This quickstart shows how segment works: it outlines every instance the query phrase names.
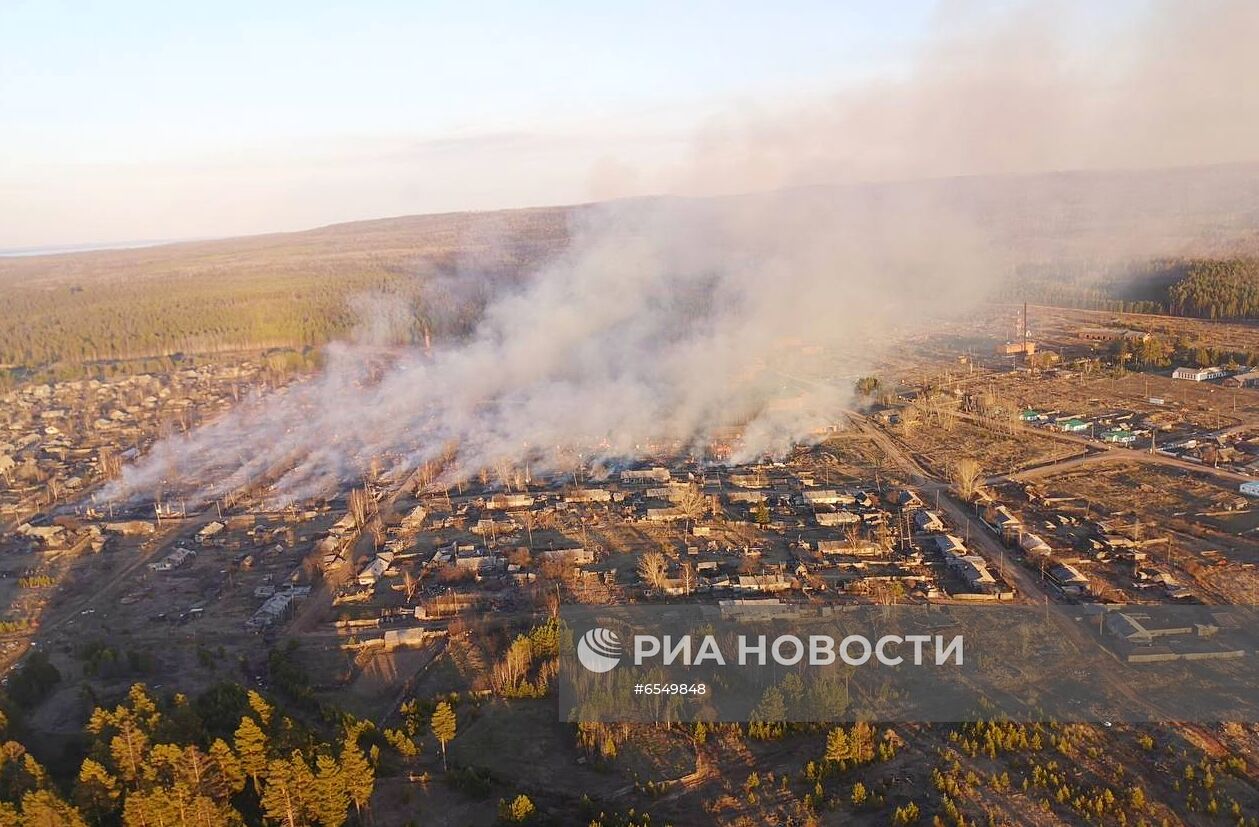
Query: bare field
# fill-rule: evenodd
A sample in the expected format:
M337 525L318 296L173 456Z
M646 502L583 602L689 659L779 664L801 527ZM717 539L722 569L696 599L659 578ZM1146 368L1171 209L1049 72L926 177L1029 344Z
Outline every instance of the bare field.
M923 461L941 475L947 477L960 459L973 458L978 461L986 474L1001 475L1013 473L1028 467L1069 458L1084 452L1079 447L1044 436L1026 432L1009 433L983 427L964 419L956 418L949 429L925 424L910 428L901 428L896 431L897 438Z
M1230 389L1211 384L1175 380L1159 374L1130 373L1119 378L1103 375L1057 377L1011 374L1001 377L1000 386L1024 408L1060 411L1064 414L1090 416L1121 409L1133 411L1146 415L1161 428L1187 427L1206 431L1234 427L1259 418L1259 391L1252 389ZM1149 402L1150 398L1163 399L1163 404Z
M885 468L889 462L887 456L873 440L853 433L849 433L827 439L823 444L817 471L822 476L822 483L867 480L873 472Z

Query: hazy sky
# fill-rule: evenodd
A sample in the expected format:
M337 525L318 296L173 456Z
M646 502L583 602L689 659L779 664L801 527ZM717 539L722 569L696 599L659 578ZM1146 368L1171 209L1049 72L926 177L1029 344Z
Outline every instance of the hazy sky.
M425 2L421 0L176 2L152 0L0 0L0 249L234 235L401 214L562 203L658 192L713 193L835 181L1087 168L1150 167L1255 160L1259 152L1259 100L1247 80L1259 75L1259 4L1253 0L789 0L734 2Z
M651 189L631 171L672 163L698 125L715 113L815 94L873 73L895 72L932 17L933 3L733 2L670 3L512 2L170 2L166 0L5 0L0 3L0 247L235 234L402 213L572 201Z

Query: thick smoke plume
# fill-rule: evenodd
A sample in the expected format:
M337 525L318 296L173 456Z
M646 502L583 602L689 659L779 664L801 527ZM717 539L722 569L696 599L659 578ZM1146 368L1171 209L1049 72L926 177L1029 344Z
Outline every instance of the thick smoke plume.
M894 215L879 206L795 195L720 202L625 203L582 211L567 252L491 300L471 334L459 341L387 354L366 345L334 345L322 375L250 403L210 426L158 444L143 463L128 470L118 491L150 494L164 480L189 479L216 496L280 469L276 490L282 498L302 498L361 475L381 456L411 469L457 445L451 477L528 462L535 473L562 467L580 452L587 461L631 457L668 441L703 453L707 440L723 425L745 424L744 455L781 451L810 432L835 421L856 370L867 364L883 337L947 297L968 301L969 286L985 284L990 253L962 227L943 228L941 216L899 204ZM364 322L374 340L399 319L393 307ZM822 365L839 369L840 384L818 383L804 376Z
M113 496L149 495L166 481L187 480L211 497L265 477L281 498L302 498L361 475L383 456L403 470L456 450L447 478L527 463L536 473L584 461L640 456L652 445L671 440L700 452L713 434L728 424L745 425L741 458L780 451L836 420L852 382L889 347L930 318L971 308L1023 257L1174 253L1206 238L1235 237L1256 226L1255 169L1207 176L997 179L813 188L739 197L626 201L574 211L569 249L516 281L480 273L475 267L420 288L426 313L476 303L475 323L465 330L436 318L433 346L389 353L364 345L334 344L322 375L245 405L216 423L159 444L113 488ZM692 164L669 174L680 190L735 192L856 178L985 172L1024 173L1073 166L1183 165L1248 159L1259 130L1259 104L1244 82L1254 74L1259 15L1252 3L1152 4L1147 17L1107 33L1073 34L1069 5L1048 16L1042 3L995 18L940 15L944 23L907 76L880 81L814 104L706 128ZM406 313L368 301L360 309L372 342L406 321Z

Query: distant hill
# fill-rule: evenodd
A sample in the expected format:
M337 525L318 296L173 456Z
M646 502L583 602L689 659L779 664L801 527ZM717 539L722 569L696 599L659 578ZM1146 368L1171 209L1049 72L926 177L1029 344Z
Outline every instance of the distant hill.
M316 345L345 334L354 323L349 297L368 292L401 296L414 316L414 332L434 323L425 306L442 298L426 292L437 278L449 286L469 270L507 281L566 248L572 215L586 206L566 206L494 212L410 216L339 224L305 231L127 249L0 259L0 287L7 295L0 330L0 365L35 368L191 352ZM1252 315L1252 304L1204 286L1201 266L1192 295L1215 298L1172 301L1169 292L1200 261L1259 254L1259 163L1130 172L1075 172L817 187L723 199L641 199L642 205L676 203L700 210L764 199L812 199L858 213L876 210L889 218L925 203L983 229L1011 254L1012 281L1000 288L1003 296L1070 305L1123 309L1128 306L1208 315L1212 304ZM1256 271L1242 267L1229 272L1230 290L1247 291Z
M436 276L471 268L493 273L516 273L566 246L568 207L492 213L432 215L349 223L298 232L120 250L0 259L0 287L7 293L5 317L0 325L0 364L39 367L56 363L124 359L175 353L316 345L345 333L354 322L347 300L362 293L393 294L416 300L420 286Z

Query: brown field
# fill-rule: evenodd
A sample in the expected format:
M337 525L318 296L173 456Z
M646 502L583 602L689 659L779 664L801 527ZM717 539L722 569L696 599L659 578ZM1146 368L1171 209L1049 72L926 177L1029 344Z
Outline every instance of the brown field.
M1201 515L1218 510L1222 501L1231 501L1237 498L1236 493L1193 473L1133 463L1120 463L1101 466L1094 464L1043 478L1040 483L1051 496L1077 496L1090 503L1094 513L1132 513L1154 525L1164 521L1195 522L1211 525L1219 518L1204 519ZM1252 538L1220 532L1220 538L1229 550L1254 553L1259 552L1259 544Z
M1161 427L1186 427L1205 430L1228 428L1259 418L1259 391L1252 389L1230 389L1212 384L1175 380L1160 374L1130 373L1120 378L1104 375L1062 377L1032 376L1025 374L1012 374L1001 377L997 384L1003 394L1015 400L1020 407L1041 410L1057 410L1065 414L1087 416L1120 409L1146 414ZM1164 405L1148 402L1150 397L1164 399Z
M1068 458L1083 453L1081 447L1038 434L1001 432L957 417L948 429L932 424L922 424L912 428L896 429L897 438L925 464L947 478L959 460L970 457L978 460L985 473L991 475L1006 475L1031 466Z

